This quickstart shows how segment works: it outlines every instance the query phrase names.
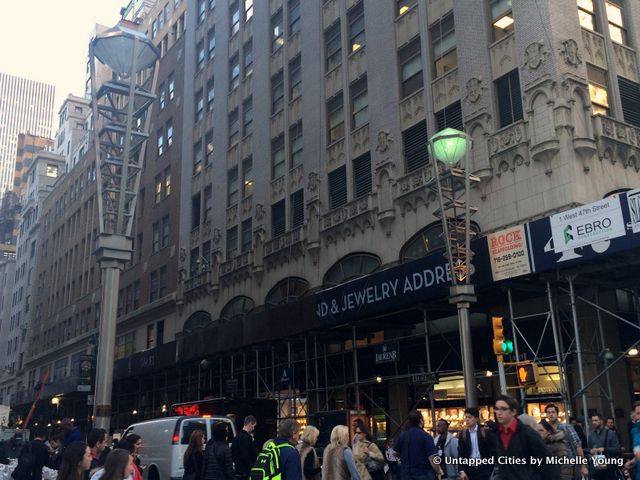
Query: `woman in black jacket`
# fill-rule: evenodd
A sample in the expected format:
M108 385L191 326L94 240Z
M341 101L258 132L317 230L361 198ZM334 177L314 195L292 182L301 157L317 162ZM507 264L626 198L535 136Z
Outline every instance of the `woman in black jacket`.
M183 459L184 473L183 480L201 480L203 460L203 450L205 442L204 440L205 432L202 430L196 430L191 433L189 445L184 455Z
M201 480L233 480L234 475L231 451L227 443L227 425L223 422L219 422L213 428L213 438L207 444L205 449L202 469Z

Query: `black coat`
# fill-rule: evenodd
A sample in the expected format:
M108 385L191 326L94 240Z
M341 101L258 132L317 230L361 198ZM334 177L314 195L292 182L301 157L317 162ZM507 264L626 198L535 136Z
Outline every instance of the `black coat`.
M494 433L489 429L478 426L478 446L481 458L488 458L495 457L497 446L497 439ZM463 458L467 459L471 458L471 436L467 428L458 436L458 448L459 458Z
M256 455L254 441L251 435L244 430L241 430L233 440L231 448L233 461L235 466L236 474L248 475L254 465L256 459Z
M204 455L201 480L233 480L234 475L231 451L227 443L223 442L217 442L210 440L206 445Z
M41 480L42 476L42 471L45 466L50 467L51 461L48 447L40 440L33 440L23 446L21 451L20 456L30 448L33 456L33 460L32 480Z
M549 464L544 460L552 455L538 434L533 429L517 420L516 429L511 438L507 449L504 448L498 431L497 436L497 453L496 464L498 471L498 478L502 480L547 480L560 478L560 470L558 465ZM521 459L527 463L519 464L500 465L499 462L508 459L512 461ZM540 466L531 465L530 457L543 460Z

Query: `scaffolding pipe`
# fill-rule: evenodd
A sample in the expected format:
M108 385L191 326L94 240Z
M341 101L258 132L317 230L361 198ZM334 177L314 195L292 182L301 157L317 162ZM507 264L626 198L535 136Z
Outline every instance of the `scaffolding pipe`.
M427 369L429 374L433 373L432 372L432 368L430 354L429 330L428 329L428 315L427 311L423 307L423 321L425 333L425 345L426 355ZM434 402L434 385L431 385L431 388L428 388L430 409L432 421L432 428L435 429L436 421L436 416Z
M317 338L317 336L314 336L314 346L315 368L315 379L316 401L316 408L319 409L320 407L319 373L318 361Z
M512 323L515 327L514 314L511 289L510 287L507 289L509 312ZM517 329L515 328L513 330L514 335L513 336L513 341L515 357L516 362L520 361L518 341L517 338ZM519 389L520 399L523 404L525 397L525 389Z
M569 401L569 395L563 365L560 349L560 345L558 332L558 328L556 324L556 318L554 310L552 293L551 292L551 286L549 280L546 283L550 317L552 328L556 358L560 380L560 387L565 411L568 417L571 412L571 405Z
M598 328L600 338L600 342L604 367L605 378L607 387L607 392L611 416L612 418L616 418L612 392L611 380L609 370L609 361L606 356L607 350L605 343L604 332L602 324L602 319L600 310L596 309ZM599 303L599 289L596 289L595 298L596 303Z
M259 398L259 382L260 378L259 363L259 353L257 348L255 352L256 356L256 398Z
M359 418L361 414L360 401L359 375L358 368L358 363L356 343L357 340L356 335L356 327L352 325L352 345L353 351L354 373L355 388L356 406L357 415Z
M578 365L579 377L583 409L583 418L587 419L588 415L587 395L586 397L584 374L582 353L576 307L576 299L574 290L573 277L569 276L568 278L570 295L570 303L571 307L573 324L575 333L576 352ZM586 436L589 434L589 423L585 421Z

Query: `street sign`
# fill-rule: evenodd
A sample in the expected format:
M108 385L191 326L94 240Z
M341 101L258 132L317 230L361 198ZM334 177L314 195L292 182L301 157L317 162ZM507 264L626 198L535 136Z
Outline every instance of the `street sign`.
M434 384L438 383L438 377L436 372L426 373L428 372L422 372L424 373L412 374L410 378L411 384L415 385L430 384Z

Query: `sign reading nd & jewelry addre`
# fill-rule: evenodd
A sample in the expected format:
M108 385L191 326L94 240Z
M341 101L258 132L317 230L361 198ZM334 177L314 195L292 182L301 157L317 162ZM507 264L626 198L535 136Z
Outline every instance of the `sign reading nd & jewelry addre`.
M490 234L487 238L493 280L498 281L514 277L531 273L531 269L524 225L519 225L514 227Z

